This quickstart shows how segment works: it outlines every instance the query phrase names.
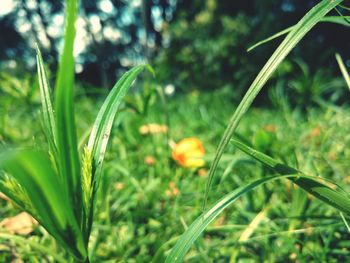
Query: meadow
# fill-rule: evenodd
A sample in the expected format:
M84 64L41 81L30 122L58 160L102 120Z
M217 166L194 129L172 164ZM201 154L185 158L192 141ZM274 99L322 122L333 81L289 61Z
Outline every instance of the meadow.
M168 97L166 107L160 103L159 96L155 95L146 112L138 113L132 108L125 106L122 116L117 120L112 132L112 141L108 151L102 188L99 194L96 222L91 237L92 248L91 257L94 261L161 262L187 226L200 214L209 165L213 158L213 153L232 111L235 105L226 90L213 92L195 92ZM276 181L243 197L220 216L205 232L202 240L197 243L185 259L189 262L217 261L226 262L233 256L240 260L280 262L293 261L336 261L349 259L349 233L337 210L330 208L287 181ZM349 148L350 107L327 106L320 108L310 109L306 112L296 109L283 110L276 108L265 109L260 107L253 108L242 122L238 131L240 137L250 142L257 148L296 167L302 167L305 173L314 174L337 181L349 192ZM36 262L40 259L65 262L65 254L41 226L33 226L33 233L15 238L3 230L1 234L1 262L7 262L19 257L25 262ZM231 146L221 161L218 171L222 176L215 183L211 199L215 200L232 189L273 173L235 148ZM40 107L38 102L25 108L22 101L15 98L11 103L6 115L6 125L2 131L2 141L31 145L35 135L37 145L43 143L44 139L39 121ZM205 166L199 169L183 168L172 159L168 138L176 143L185 137L196 137L202 141L206 151ZM83 120L77 117L78 133L81 139L96 114L95 99L82 94L76 97L77 116L84 116ZM22 211L9 200L1 200L1 219L15 216ZM170 128L166 133L140 134L140 127L151 123L166 125ZM136 104L136 93L127 97ZM139 101L145 99L139 94Z
M57 74L48 71L41 55L40 45L33 52L37 59L37 75L29 73L17 76L2 72L0 76L0 191L0 262L271 262L347 262L350 258L350 228L347 221L350 211L349 185L350 181L350 138L349 75L339 54L334 59L339 65L338 75L330 77L320 70L317 75L308 72L306 64L297 62L303 73L293 80L267 82L275 72L289 53L308 32L342 1L322 1L314 7L294 26L268 40L283 34L288 34L255 78L244 97L240 98L228 87L206 91L193 88L186 92L162 87L157 81L157 68L146 65L139 65L125 73L109 91L74 81L74 60L73 51L77 2L67 1L66 30L63 49ZM267 96L268 104L253 102L265 84L269 90L260 96ZM346 24L347 18L341 15L327 19L337 24ZM294 92L284 90L285 86L294 88Z

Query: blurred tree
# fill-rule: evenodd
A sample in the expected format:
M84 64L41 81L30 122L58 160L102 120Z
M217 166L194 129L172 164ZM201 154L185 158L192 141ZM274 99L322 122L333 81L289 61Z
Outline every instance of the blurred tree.
M245 14L240 12L233 15L227 12L230 4L226 1L220 2L212 0L206 0L203 5L203 1L179 1L177 8L175 18L164 31L165 48L156 59L157 67L157 71L163 81L172 82L177 86L183 89L194 88L202 88L207 89L226 86L234 80L241 78L240 82L242 84L248 79L246 75L243 79L241 73L249 71L249 64L246 58L240 55L245 53L245 49L251 38L251 30L253 26L253 20Z
M159 80L165 84L170 82L179 88L185 90L193 88L203 88L210 89L228 86L234 95L239 98L276 47L280 40L276 40L258 48L250 53L245 52L247 48L258 41L294 24L311 8L319 1L311 0L287 0L275 1L271 0L259 1L217 1L213 0L197 1L191 1L179 0L176 9L173 20L163 28L163 48L155 60ZM342 52L343 57L349 57L348 41L344 41L344 35L348 33L347 28L337 25L323 23L315 28L297 47L288 58L293 60L301 56L310 66L311 77L321 66L328 67L330 71L338 70L335 64L334 55L335 50ZM290 74L279 73L288 78Z
M77 39L75 48L77 60L76 71L78 78L97 86L110 87L121 72L135 64L146 61L157 64L156 70L160 80L164 83L172 82L183 89L192 88L214 88L234 85L237 96L245 89L252 77L275 48L276 41L262 47L250 54L245 53L246 48L257 41L295 23L308 10L318 2L314 0L282 0L278 1L268 0L260 1L204 0L103 0L91 1L81 1L80 16L77 22ZM0 33L6 37L0 38L0 47L3 51L0 55L2 69L9 66L25 64L30 67L35 66L34 43L38 42L42 48L46 61L55 69L59 51L62 46L63 24L63 1L45 0L3 0L0 12ZM349 52L347 41L343 41L344 30L339 29L339 26L325 24L319 27L294 51L294 56L302 56L311 66L311 72L321 65L329 65L329 60L333 60L333 50L330 46L336 47L346 60ZM11 3L11 9L5 12L5 3Z
M87 81L95 85L110 86L121 72L128 68L149 58L160 48L161 44L160 24L162 19L168 19L172 12L174 5L173 1L164 0L150 1L134 0L130 1L120 0L100 0L96 1L81 1L80 15L77 22L77 38L75 49L77 60L76 72L79 79ZM9 36L0 40L0 45L5 51L2 57L2 62L14 59L28 62L28 66L32 66L36 63L33 49L35 41L40 44L45 58L54 70L58 57L58 52L62 46L63 24L63 2L51 0L20 0L15 2L10 13L0 15L0 32Z

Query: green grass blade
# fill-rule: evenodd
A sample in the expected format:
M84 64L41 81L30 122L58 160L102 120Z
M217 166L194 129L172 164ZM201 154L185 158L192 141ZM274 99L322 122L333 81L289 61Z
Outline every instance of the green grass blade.
M275 39L289 33L294 27L295 26L291 26L287 28L276 33L269 37L258 42L247 49L247 52L249 52L258 47ZM350 19L350 16L327 16L323 18L322 18L320 22L326 22L339 24L345 26L350 26L350 24L344 19Z
M124 74L121 78L115 85L104 102L98 114L92 129L89 139L88 145L88 149L92 152L93 162L93 176L91 179L93 183L96 179L98 182L98 178L94 178L94 173L98 176L104 157L112 126L115 116L120 105L129 88L140 72L144 70L148 66L142 65L134 68Z
M278 32L271 36L258 42L247 49L247 52L249 52L258 47L275 39L279 37L289 33L293 28L295 26L291 26L279 32Z
M277 68L278 66L289 53L306 34L330 11L343 1L341 0L337 0L331 1L327 0L323 0L309 11L293 28L291 32L289 33L270 58L259 73L253 82L231 118L231 119L218 147L213 161L209 170L203 205L203 209L205 209L210 189L214 176L216 170L224 150L234 133L241 119L248 109L264 85Z
M75 35L75 22L77 14L77 1L73 0L67 0L66 12L67 16L64 43L64 47L59 66L55 94L55 110L57 121L57 144L59 159L59 170L64 181L65 192L71 199L77 219L81 224L82 218L82 197L81 182L79 158L78 154L75 122L74 117L73 97L74 77L74 68L73 47Z
M47 76L44 64L40 50L38 46L36 46L37 56L37 67L39 83L41 98L42 110L44 129L50 148L54 155L57 156L56 129L55 119L51 100L51 96L50 85Z
M328 16L324 17L321 21L322 22L326 22L333 23L349 27L350 25L348 21L346 20L350 19L350 16Z
M350 233L350 227L346 219L343 214L344 213L340 213L341 218L343 221L349 233Z
M350 77L345 65L343 62L343 61L340 55L338 54L335 55L335 56L340 69L343 76L346 82L349 89L350 89Z
M10 173L26 191L33 203L35 203L35 208L37 211L39 216L43 218L44 221L53 223L51 216L58 219L56 223L59 228L64 228L67 223L66 216L65 218L66 211L62 214L58 211L63 210L59 197L62 190L61 185L52 168L50 165L49 159L44 155L44 153L32 150L21 150L23 151L7 152L3 153L0 157L0 166ZM53 211L56 206L57 210Z
M87 212L89 213L89 221L87 225L88 229L91 229L94 200L94 196L99 184L101 171L106 149L115 117L123 98L138 75L147 67L152 73L152 69L146 65L141 65L135 67L123 75L115 85L104 102L97 116L90 135L86 152L92 158L91 173L87 176L84 172L84 192L92 194L89 204L85 204ZM87 200L90 198L84 198Z
M0 168L5 169L18 183L25 191L28 197L31 201L35 210L35 214L32 214L48 231L52 235L69 251L78 258L86 258L86 251L82 236L68 199L63 193L63 186L52 167L49 159L45 153L34 150L23 150L19 151L5 152L0 156Z
M278 161L234 139L230 141L238 148L252 157L265 165L271 169L275 172L281 174L281 175L296 174L300 175L300 177L290 178L291 181L300 187L307 192L324 202L349 215L350 213L350 199L347 195L320 182L320 180L316 180L311 177L307 176L301 172Z
M276 175L274 176L264 177L237 189L228 194L218 202L210 209L197 218L188 228L179 239L174 247L171 251L165 262L167 263L182 262L184 257L190 248L196 240L210 223L226 208L230 205L234 203L239 197L268 182L271 181L283 178L288 178L294 175Z

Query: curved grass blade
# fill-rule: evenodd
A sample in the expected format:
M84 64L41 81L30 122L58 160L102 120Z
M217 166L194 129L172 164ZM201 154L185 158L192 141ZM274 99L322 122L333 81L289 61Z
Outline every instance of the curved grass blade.
M183 234L177 242L174 248L172 249L165 262L167 263L182 262L184 257L192 245L210 223L226 208L233 203L240 197L244 194L249 192L258 187L270 181L277 180L277 179L286 178L299 175L276 175L262 178L250 183L243 187L237 189L228 194L218 202L210 209L206 212L205 212L194 221Z
M147 65L141 65L135 67L127 72L120 78L111 91L104 102L97 116L90 135L87 148L85 152L87 155L91 155L92 161L90 174L84 173L84 192L90 195L91 194L90 198L85 196L85 200L90 200L90 203L85 204L87 213L89 217L87 225L88 232L90 232L92 221L94 201L94 196L98 188L100 180L101 171L106 149L115 117L123 98L138 75L146 68L151 72L154 71Z
M350 89L350 77L345 65L344 64L342 59L340 55L337 53L335 56L340 69L343 76L346 82L349 89Z
M340 15L342 16L327 16L322 19L321 22L326 22L333 23L349 27L350 25L350 24L348 20L349 18L350 20L350 16L346 16Z
M118 109L123 99L131 85L141 71L142 71L149 66L144 65L140 65L132 69L124 74L121 78L115 85L104 102L98 114L94 124L89 138L88 147L92 154L93 160L93 171L91 181L91 183L98 182L98 176L104 157L110 134L114 119ZM97 175L96 179L94 175Z
M255 159L271 169L275 172L282 175L291 174L299 174L301 177L296 177L290 178L291 181L300 187L307 192L324 202L345 213L349 215L350 213L350 198L344 193L330 187L318 181L307 176L301 172L278 161L234 139L230 140L235 146Z
M8 152L2 154L0 157L0 167L9 172L26 191L30 199L36 204L35 208L39 216L43 217L44 221L53 223L55 220L51 220L51 216L57 219L57 226L62 228L67 224L67 220L65 216L66 213L62 214L58 212L63 206L64 202L61 202L59 198L61 190L61 185L52 168L50 165L49 159L44 155L44 153L32 150L24 150L20 151ZM55 207L57 210L53 211Z
M294 27L294 25L283 30L278 32L271 36L256 43L247 49L247 52L249 52L260 46L273 40L279 37L289 33Z
M65 34L64 43L64 47L59 66L55 94L55 110L57 121L57 144L59 160L58 159L60 173L64 182L64 194L70 197L74 208L76 217L78 221L80 225L83 221L82 208L82 197L81 182L79 158L78 154L75 122L74 119L73 94L74 80L74 68L73 47L75 35L75 22L77 14L77 0L67 0L66 13L67 13Z
M247 49L247 52L249 52L258 47L275 39L279 37L289 33L294 27L295 26L291 26L287 28L276 33L271 36L256 43ZM326 22L339 24L345 26L350 26L350 24L344 19L350 19L350 16L326 16L319 21L322 22Z
M50 148L54 156L57 158L57 146L56 137L57 139L56 130L55 118L54 116L51 98L51 94L50 87L41 53L37 44L36 46L37 58L37 67L41 99L44 129Z
M203 205L203 211L205 208L207 203L209 192L214 176L216 170L224 150L234 133L240 121L264 85L277 68L278 66L289 53L308 32L331 10L344 0L332 0L334 1L324 0L315 6L295 25L290 33L289 33L270 58L259 73L253 82L232 116L229 123L216 151L216 153L208 174L208 178Z
M28 197L35 206L35 214L32 214L48 231L52 235L69 251L78 258L81 259L86 257L86 251L81 232L68 199L65 195L62 195L63 187L53 168L49 159L45 153L34 150L23 150L3 153L0 157L0 168L6 169L24 190Z

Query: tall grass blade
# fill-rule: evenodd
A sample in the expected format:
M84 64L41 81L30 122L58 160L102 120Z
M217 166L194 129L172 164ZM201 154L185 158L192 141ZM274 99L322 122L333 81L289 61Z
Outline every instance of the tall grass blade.
M343 76L346 82L349 89L350 89L350 77L345 65L340 55L338 54L335 55L335 56L340 69Z
M123 98L138 75L147 67L152 73L152 69L146 65L141 65L135 67L127 72L120 78L111 91L104 102L97 116L90 135L87 148L87 153L92 155L92 165L91 178L87 179L90 181L90 189L84 189L84 190L92 193L91 203L88 206L87 210L91 209L90 214L90 219L88 224L88 228L91 228L93 208L94 196L99 184L102 166L106 149L115 117Z
M120 78L111 91L104 102L97 116L90 135L88 143L88 149L90 149L92 153L93 159L93 168L96 173L100 168L102 164L104 157L110 134L114 119L118 109L123 99L131 85L134 81L140 72L144 70L148 66L142 65L135 67L126 73ZM94 181L95 177L91 179Z
M249 88L247 92L235 111L218 146L214 159L209 170L203 205L203 211L205 208L207 203L209 192L217 167L225 148L233 135L241 119L248 109L264 85L282 61L304 36L332 9L342 2L342 0L337 0L331 1L327 0L323 0L309 11L293 28L291 32L289 33L270 58L259 73Z
M81 214L82 208L82 198L81 181L79 159L77 147L77 138L74 117L73 97L74 77L74 68L73 47L75 35L75 22L77 14L77 0L67 0L66 12L67 16L64 43L64 47L59 66L55 94L55 109L57 120L57 144L59 159L59 170L65 183L64 184L65 189L64 193L71 198L71 201L75 210L76 217L81 224L83 215Z
M347 195L320 182L320 180L316 180L312 178L307 176L301 172L280 162L234 139L230 141L238 148L271 169L275 172L282 175L295 174L299 174L301 177L296 177L290 178L291 181L300 187L307 192L324 202L349 215L350 213L350 199Z

